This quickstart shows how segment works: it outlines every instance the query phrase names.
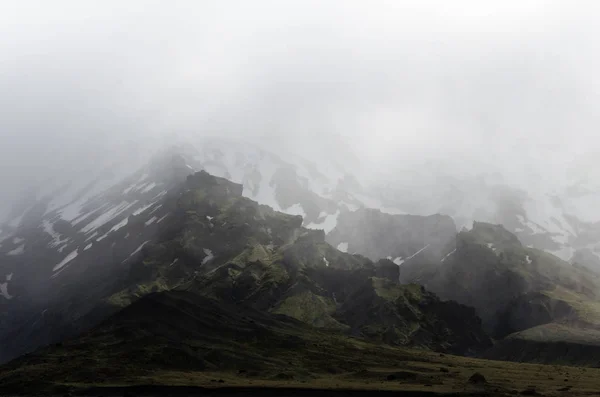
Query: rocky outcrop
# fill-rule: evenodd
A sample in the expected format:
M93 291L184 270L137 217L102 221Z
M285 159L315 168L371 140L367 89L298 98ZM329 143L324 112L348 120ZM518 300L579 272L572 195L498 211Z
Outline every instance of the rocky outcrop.
M346 245L348 252L358 253L374 260L385 258L390 258L401 264L409 258L413 259L417 257L428 261L439 260L447 253L448 245L453 243L456 233L456 227L453 221L449 216L439 215L424 216L404 215L391 215L376 209L360 209L354 212L343 213L339 216L336 228L328 234L327 241L334 246L341 244Z
M401 267L400 278L402 282L418 281L443 299L450 299L476 308L488 331L498 337L543 324L566 321L582 323L597 322L599 276L582 267L573 266L548 253L523 246L514 235L501 226L477 222L471 231L463 231L457 235L456 251L442 263L425 266L411 262Z
M355 335L377 340L384 343L428 348L434 350L462 354L473 355L491 347L492 342L483 330L480 318L476 314L473 308L467 307L452 301L443 301L423 287L415 284L402 285L386 279L369 278L359 287L339 309L336 315L342 322L349 325L351 332Z

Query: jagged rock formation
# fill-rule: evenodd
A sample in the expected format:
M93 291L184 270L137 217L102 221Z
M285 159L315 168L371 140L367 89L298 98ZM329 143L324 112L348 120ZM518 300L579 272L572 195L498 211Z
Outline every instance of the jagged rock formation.
M546 252L525 246L518 237L502 226L479 222L475 222L472 229L452 234L448 226L442 234L435 223L423 232L423 227L431 218L383 214L377 211L361 210L350 216L342 216L337 228L327 237L337 243L341 234L348 240L348 248L353 252L378 257L387 256L392 249L409 249L409 256L402 256L395 260L400 283L418 283L444 299L453 300L475 308L488 332L500 339L515 334L499 345L505 347L523 343L532 335L537 335L536 344L555 334L555 327L559 326L564 340L572 344L597 344L600 336L600 274L578 263L572 265ZM423 236L425 244L412 241L410 233L402 233L411 226L402 225L402 220L412 219L417 234ZM510 349L505 348L496 356L506 358ZM443 236L442 243L433 239L432 235ZM571 347L572 351L584 352L585 348ZM583 363L589 363L590 357L580 357ZM394 275L390 268L385 273ZM578 337L569 338L569 332ZM372 233L379 238L371 239ZM549 352L558 350L547 348ZM526 332L535 329L535 333Z
M370 278L345 301L337 315L351 326L352 332L390 344L405 344L429 348L435 346L437 350L463 354L475 354L493 345L487 335L477 331L471 334L463 332L468 329L477 330L481 329L481 322L472 308L461 305L453 301L442 301L423 287L415 284L401 285L388 279Z
M381 258L389 258L398 263L403 263L406 259L419 254L424 258L431 260L440 259L445 252L449 243L453 241L456 234L456 227L452 219L448 216L439 215L425 216L401 215L392 215L384 213L376 209L360 209L354 212L343 213L338 219L337 226L327 235L327 241L334 246L344 245L349 252L357 252L373 260L377 260Z
M366 258L343 253L326 243L324 231L304 229L301 216L283 214L244 197L242 185L201 172L187 175L185 163L176 160L179 178L171 178L173 185L138 213L131 214L119 228L105 226L106 232L94 254L109 243L110 250L91 261L84 261L78 256L54 271L54 280L62 286L43 306L32 304L28 317L15 310L27 320L13 322L3 334L3 357L10 357L40 345L52 343L77 334L150 293L169 290L186 290L224 302L240 304L271 313L284 314L316 327L356 331L359 327L339 316L338 309L352 304L351 296L369 280L377 276L396 276L385 261L376 264ZM455 315L474 326L467 330L440 314L441 303L419 305L419 299L409 302L399 299L393 303L399 312L411 311L417 316L394 338L386 338L390 343L421 346L444 351L465 352L483 349L489 341L482 330L474 313L468 310L456 310ZM439 327L449 331L449 337L423 339L422 334L434 334ZM361 335L367 337L378 337L370 332ZM397 278L391 282L399 288ZM429 301L433 300L430 295L423 295Z

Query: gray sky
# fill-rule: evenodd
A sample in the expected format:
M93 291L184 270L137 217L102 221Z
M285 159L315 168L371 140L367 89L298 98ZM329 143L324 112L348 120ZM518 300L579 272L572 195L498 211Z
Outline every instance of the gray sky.
M278 135L295 144L305 136L318 137L325 133L342 135L359 152L366 170L396 170L431 158L451 161L460 171L500 170L513 182L526 185L538 170L535 180L557 184L568 166L586 160L586 170L597 168L600 91L600 56L596 41L600 34L600 4L595 1L469 1L465 0L313 1L176 1L59 1L0 1L0 200L5 202L15 188L77 164L92 165L96 160L153 147L172 133L204 133L210 135Z

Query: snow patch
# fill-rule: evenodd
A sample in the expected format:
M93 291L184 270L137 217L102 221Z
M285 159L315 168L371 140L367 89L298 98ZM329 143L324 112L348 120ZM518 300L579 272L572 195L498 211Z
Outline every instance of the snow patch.
M154 213L164 205L161 204L159 205L152 209L152 211L148 214L152 215Z
M339 244L338 244L337 248L339 251L347 253L348 247L349 246L348 242L343 242Z
M0 295L9 300L13 298L12 297L8 292L8 283L6 282L4 283L0 283Z
M11 281L13 276L13 273L11 273L6 276L6 281Z
M213 252L209 249L205 248L203 250L206 256L204 257L202 261L202 265L204 265L214 258Z
M284 210L284 212L290 215L299 215L303 217L303 219L306 219L306 214L304 211L303 207L299 204L295 204L291 206Z
M174 265L174 264L178 262L179 258L177 258L173 260L169 265L169 267Z
M126 218L124 219L115 225L106 233L102 236L95 240L98 242L101 241L106 238L109 234L122 228L128 224L128 218Z
M49 243L48 246L53 248L65 243L68 241L68 237L63 240L61 239L60 234L53 229L53 223L50 222L46 220L42 220L42 224L44 231L52 237L52 242Z
M252 167L260 176L260 184L256 193L250 189L243 189L243 195L260 203L268 205L276 211L287 212L282 210L277 200L277 196L276 192L277 188L273 180L275 174L282 164L276 161L273 156L266 156L261 159L257 159L256 164L252 165L248 164L249 168ZM240 183L245 182L245 184L250 188L255 187L248 183L252 180L250 179L243 181L244 175L231 178L234 182ZM228 169L233 171L239 168L231 165ZM220 170L213 170L219 173ZM225 173L221 172L223 177Z
M126 201L121 202L120 204L101 214L81 229L83 233L87 233L91 232L105 224L109 222L125 211L130 208L137 203L137 200L130 203Z
M133 212L133 215L136 216L142 213L155 204L155 202L153 202L145 206L139 208Z
M401 265L406 261L401 258L403 257L396 257L393 261L393 263L399 266Z
M326 257L323 257L323 261L324 261L326 267L329 267L330 264Z
M553 240L553 241L561 245L564 245L568 243L569 237L568 235L555 235L550 238Z
M445 262L446 259L450 256L456 252L456 249L453 250L442 258L441 261L442 263Z
M159 223L166 218L169 214L166 214L155 222L158 224Z
M148 240L144 242L129 255L129 257L131 257L135 255L140 252L145 245L149 242L151 241L149 240Z
M156 187L157 185L157 183L153 182L151 183L149 183L142 191L141 189L141 193L146 193L150 191Z
M157 220L157 218L158 217L154 216L153 217L146 221L145 224L147 226L148 226Z
M14 237L13 240L13 244L20 244L22 242L26 240L24 238Z
M407 261L413 258L420 253L427 249L430 245L431 244L428 244L416 252L412 255L405 259L403 262Z
M311 223L305 227L311 229L320 229L324 230L326 234L332 231L337 225L337 219L340 213L339 209L335 214L330 214L325 217L320 223Z
M88 240L92 239L98 235L98 232L96 232L92 233L89 237L87 237L85 241L89 241Z
M540 225L536 223L529 220L525 219L525 217L521 215L517 215L518 220L524 225L528 227L536 234L543 234L548 233L548 231L540 226Z
M25 245L23 244L18 247L8 252L7 255L13 256L20 255L24 253L24 249Z
M87 245L86 245L84 249L84 251L86 251L91 248L93 244L91 243Z
M529 255L526 255L526 259L525 257L527 263L529 264L533 264L531 263L533 262Z
M69 262L76 258L78 255L78 250L76 249L65 257L63 260L56 265L54 266L53 271L55 271L59 270L63 267Z
M341 202L340 204L346 207L349 211L353 212L357 211L360 207L359 205L354 204L345 202Z

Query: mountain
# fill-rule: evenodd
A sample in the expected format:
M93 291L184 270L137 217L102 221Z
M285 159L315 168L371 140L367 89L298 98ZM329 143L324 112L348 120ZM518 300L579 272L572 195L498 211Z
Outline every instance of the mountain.
M255 309L289 316L316 327L357 330L352 318L342 315L345 305L364 312L367 307L358 307L359 301L352 298L366 284L379 287L384 279L377 278L378 269L386 265L340 252L325 242L325 232L303 229L301 217L279 213L242 196L242 186L210 175L203 171L187 177L181 196L165 206L173 208L171 217L165 221L162 237L144 248L142 260L132 265L124 284L126 288L109 297L107 301L120 305L125 305L153 290L177 289L189 291L224 302L250 306ZM372 288L377 292L369 300L359 303L376 307L384 304L388 310L413 311L416 316L407 323L385 324L385 318L374 318L366 325L382 327L371 337L380 339L381 333L399 331L386 341L392 344L411 345L461 353L480 350L490 345L489 339L481 330L479 320L473 312L461 306L443 302L424 291L407 300L397 279L392 279L386 287ZM421 340L417 333L434 333L437 325L462 343L444 338ZM455 318L473 322L473 326L467 334L459 323L451 323L450 317L444 317L443 307L453 309ZM385 299L379 300L379 291L384 291ZM371 336L359 332L364 337Z
M499 175L449 176L434 170L436 164L410 169L410 183L364 179L358 174L356 157L346 156L342 162L315 146L300 155L282 149L276 142L233 142L220 139L202 139L169 148L144 163L110 162L85 169L75 178L65 174L25 192L1 227L0 236L0 360L6 360L30 349L78 334L148 292L183 287L206 291L209 296L221 299L229 293L263 310L277 310L318 325L342 329L340 313L332 311L332 300L340 304L351 292L329 282L329 276L316 267L327 262L332 267L347 267L339 280L351 280L352 287L371 277L421 284L442 297L475 307L488 332L500 337L541 325L567 321L573 308L578 329L595 328L596 266L597 224L575 211L571 202L579 195L590 196L594 191L586 180L564 193L534 193L508 186ZM294 244L271 251L270 242L255 243L257 231L235 223L234 229L218 234L226 241L236 241L240 234L247 247L235 244L219 256L214 248L194 242L194 234L209 242L203 219L182 240L186 245L165 244L187 220L176 218L175 229L168 225L182 203L177 201L187 177L202 169L231 180L234 193L295 217L280 231L283 238L304 226L303 235L291 235ZM511 237L498 230L490 241L473 236L486 228L456 234L456 230L476 219L497 220ZM214 278L197 272L195 261L206 261L205 268L215 272ZM252 268L235 268L248 259L271 265ZM510 257L488 255L496 247L506 244ZM270 266L281 257L292 258L293 267ZM293 295L282 295L282 282L294 282ZM281 222L281 215L265 215L264 223ZM353 332L366 332L360 323L346 325ZM573 259L574 267L543 251L555 252L563 259ZM398 342L407 340L405 329L396 333ZM362 267L362 276L352 279L356 266ZM309 303L313 309L296 312L297 308ZM258 283L263 278L270 278L270 288ZM312 254L297 254L301 244ZM366 256L343 255L337 249ZM391 263L401 264L399 276ZM144 260L153 266L139 267ZM475 282L489 276L491 281ZM153 252L157 244L163 252ZM392 296L404 296L398 290ZM490 287L495 294L486 295Z
M6 222L0 225L0 337L11 341L7 347L20 352L25 345L47 344L53 338L32 335L32 331L53 320L50 308L78 289L85 289L97 295L105 294L104 287L115 283L122 273L122 267L135 260L144 246L154 240L159 227L170 216L163 204L188 175L203 169L243 182L242 194L286 212L305 217L301 220L306 227L330 229L341 212L362 204L355 197L345 194L346 190L361 189L353 178L345 173L339 164L319 165L288 155L284 158L254 145L207 139L193 144L181 144L160 152L144 164L140 161L128 162L123 159L101 162L76 174L57 175L54 179L26 191L14 207ZM71 312L87 312L90 308L70 307ZM316 169L327 170L327 176Z
M37 302L24 293L3 301L7 309L3 314L2 355L5 360L39 346L57 342L84 332L120 309L153 292L175 290L189 291L230 304L241 304L266 312L283 314L314 326L352 332L358 336L385 341L392 344L414 346L443 351L473 354L488 347L490 342L474 312L457 304L443 302L425 291L407 294L406 286L399 286L397 273L390 272L390 263L386 261L375 263L366 258L343 253L326 243L324 231L302 228L303 217L280 213L243 196L243 186L204 172L191 173L184 157L173 155L165 160L167 181L157 186L161 191L148 203L121 221L114 219L96 230L84 227L71 233L68 244L84 244L84 229L94 237L90 247L51 268L40 269L48 279L44 297ZM389 321L382 315L367 319L349 315L351 309L361 311L373 309L393 313L399 321ZM360 307L354 307L352 296L361 295ZM26 250L17 258L30 259L30 252ZM402 313L412 312L414 316L401 321ZM392 278L383 285L380 278L391 274ZM365 294L365 285L370 285L370 295ZM463 322L473 325L468 331L463 326ZM118 193L123 191L121 185L114 190Z
M523 246L517 237L501 226L476 222L471 230L457 234L456 249L445 261L433 266L418 276L421 283L447 299L455 299L459 302L472 305L480 314L487 328L499 337L545 323L562 322L577 323L583 327L595 326L597 314L593 309L598 301L600 275L579 267L573 266L548 253ZM401 268L400 280L404 282L403 272ZM414 262L408 266L419 266Z
M479 222L475 222L472 229L452 233L452 222L441 222L443 216L421 217L385 214L374 210L360 210L341 217L337 227L328 236L334 244L341 240L348 240L348 247L352 252L378 257L391 254L398 255L394 260L399 266L398 277L401 283L419 283L442 298L455 301L475 308L487 331L501 341L485 357L517 360L528 359L540 362L557 362L588 365L595 361L592 350L581 346L598 346L600 334L600 274L586 266L568 263L549 253L525 246L518 237L502 226ZM542 349L540 343L546 343L544 355L536 356L535 349ZM565 343L571 353L565 354ZM420 237L411 239L412 233ZM558 342L564 347L555 347Z
M547 251L566 261L571 261L579 250L589 250L597 258L590 258L593 264L600 255L600 214L596 211L593 203L597 200L599 191L592 178L574 179L557 175L555 183L546 184L534 175L520 183L498 172L458 171L450 164L439 161L412 166L404 171L382 178L386 182L368 186L380 198L384 206L395 206L406 213L424 216L438 213L451 216L459 228L465 227L470 228L474 221L503 225L507 230L516 235L525 246ZM590 170L580 169L575 175L588 175Z

